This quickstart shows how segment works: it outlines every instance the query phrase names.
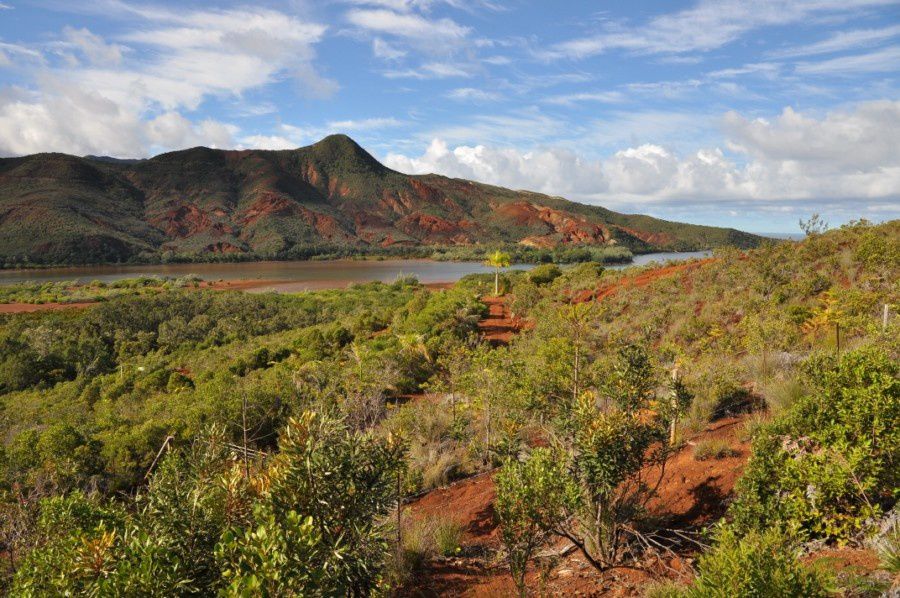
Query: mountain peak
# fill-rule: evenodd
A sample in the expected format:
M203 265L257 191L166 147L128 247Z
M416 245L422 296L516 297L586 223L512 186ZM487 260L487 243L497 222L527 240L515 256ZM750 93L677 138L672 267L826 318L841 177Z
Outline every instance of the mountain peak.
M338 164L353 171L360 171L381 172L388 169L350 137L344 134L333 134L324 138L310 147L317 158L331 164Z

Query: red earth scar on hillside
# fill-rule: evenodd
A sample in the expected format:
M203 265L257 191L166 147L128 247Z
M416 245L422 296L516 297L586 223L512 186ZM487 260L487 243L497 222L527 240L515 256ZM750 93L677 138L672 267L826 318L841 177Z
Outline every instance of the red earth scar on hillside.
M615 294L623 289L644 287L657 280L680 273L685 273L716 261L717 258L708 258L699 260L652 269L643 271L632 277L623 277L608 285L592 290L588 289L575 294L572 298L573 302L579 303L594 300L600 301Z

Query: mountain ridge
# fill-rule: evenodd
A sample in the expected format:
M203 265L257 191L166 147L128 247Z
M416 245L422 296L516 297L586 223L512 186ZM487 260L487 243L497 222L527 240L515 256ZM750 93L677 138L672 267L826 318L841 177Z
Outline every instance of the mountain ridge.
M200 146L161 154L144 160L123 160L100 156L81 157L52 153L0 159L0 260L8 264L95 263L168 259L201 260L224 256L254 258L311 256L337 246L365 253L442 246L518 245L542 249L575 246L623 246L635 252L706 249L723 245L756 246L763 238L736 230L671 222L637 214L625 214L530 191L521 191L434 174L408 175L389 169L347 135L331 135L312 145L288 150L219 150Z

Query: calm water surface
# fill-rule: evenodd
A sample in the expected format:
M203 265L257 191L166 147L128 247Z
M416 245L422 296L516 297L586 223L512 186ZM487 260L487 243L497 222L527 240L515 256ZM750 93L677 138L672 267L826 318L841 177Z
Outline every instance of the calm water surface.
M453 282L469 274L493 272L491 268L477 262L440 262L425 260L335 260L331 261L286 261L241 263L144 265L71 267L34 270L0 270L0 285L29 282L71 281L88 282L96 280L107 282L142 276L177 277L194 275L209 281L259 280L266 282L258 290L299 291L309 289L338 288L352 283L378 281L390 282L401 276L415 276L421 283ZM680 253L658 253L636 256L631 264L610 267L621 268L657 261L681 260L708 256L710 252L684 252ZM532 265L514 265L512 269L531 269Z

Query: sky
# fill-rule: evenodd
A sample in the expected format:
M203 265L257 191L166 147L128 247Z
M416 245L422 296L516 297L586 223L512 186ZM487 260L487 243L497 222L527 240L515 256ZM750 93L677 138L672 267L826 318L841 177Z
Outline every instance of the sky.
M833 226L861 218L876 221L900 218L900 0L707 0L676 2L569 0L295 0L236 2L105 0L0 0L0 157L52 151L140 158L187 147L286 149L310 144L331 133L347 133L392 169L415 174L432 172L556 195L625 212L766 232L797 232L799 220L818 212Z

